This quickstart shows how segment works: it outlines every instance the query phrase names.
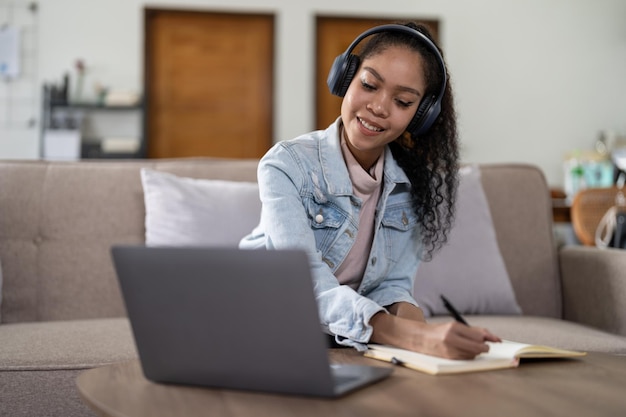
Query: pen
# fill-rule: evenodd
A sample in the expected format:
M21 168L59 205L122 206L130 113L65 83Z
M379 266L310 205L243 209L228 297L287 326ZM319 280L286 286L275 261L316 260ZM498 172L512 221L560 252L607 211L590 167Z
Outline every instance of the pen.
M399 366L403 366L405 365L404 361L401 360L394 356L394 357L391 358L390 362L395 365Z
M467 326L470 326L467 322L456 309L450 302L447 298L442 295L440 295L441 300L442 300L445 307L454 318L456 321L461 323Z

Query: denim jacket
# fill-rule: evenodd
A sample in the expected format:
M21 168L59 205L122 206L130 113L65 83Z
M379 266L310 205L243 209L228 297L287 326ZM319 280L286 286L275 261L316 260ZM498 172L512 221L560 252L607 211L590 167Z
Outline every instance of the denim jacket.
M261 159L258 170L258 178L262 210L260 224L240 242L240 247L251 249L265 248L270 249L298 248L306 251L310 258L313 281L323 331L335 335L337 343L363 350L373 331L369 323L372 316L394 303L402 301L417 305L412 296L413 281L419 262L421 243L418 221L412 205L409 180L403 170L397 165L389 149L385 150L383 189L376 209L374 238L362 282L356 291L346 285L340 285L334 274L352 246L357 231L361 200L353 195L352 185L340 146L339 135L340 118L326 130L312 132L291 140L279 142Z

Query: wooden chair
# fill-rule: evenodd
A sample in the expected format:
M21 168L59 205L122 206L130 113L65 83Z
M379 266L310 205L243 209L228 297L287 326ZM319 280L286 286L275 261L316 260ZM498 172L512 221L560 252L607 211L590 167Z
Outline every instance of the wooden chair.
M596 246L595 237L596 231L601 220L610 208L616 205L616 198L619 192L619 187L612 187L610 188L594 188L581 190L576 194L572 203L571 212L571 218L574 231L581 243L588 246Z

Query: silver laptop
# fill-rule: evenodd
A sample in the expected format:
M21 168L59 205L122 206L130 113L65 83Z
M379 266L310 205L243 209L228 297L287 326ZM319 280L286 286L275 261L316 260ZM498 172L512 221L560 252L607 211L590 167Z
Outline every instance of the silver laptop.
M131 246L114 246L112 254L145 377L156 382L328 397L336 397L387 377L393 370L388 367L379 367L329 364L327 348L327 336L322 332L315 300L307 255L300 251L241 250L232 248L178 248Z

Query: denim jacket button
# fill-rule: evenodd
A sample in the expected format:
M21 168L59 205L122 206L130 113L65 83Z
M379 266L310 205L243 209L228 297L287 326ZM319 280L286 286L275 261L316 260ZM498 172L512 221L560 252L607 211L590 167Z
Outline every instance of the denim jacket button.
M324 219L323 215L319 214L318 214L315 216L315 220L318 224L323 222L324 220Z

